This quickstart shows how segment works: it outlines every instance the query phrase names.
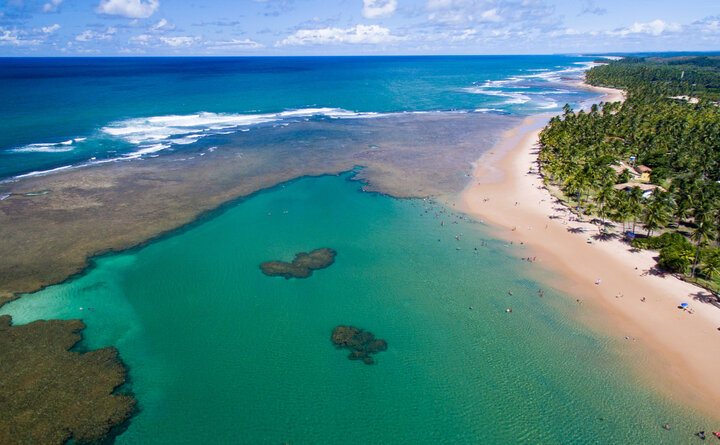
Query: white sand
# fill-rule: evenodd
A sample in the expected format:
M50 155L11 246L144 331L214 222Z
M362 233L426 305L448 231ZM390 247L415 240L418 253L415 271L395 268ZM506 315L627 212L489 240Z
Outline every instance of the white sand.
M509 133L497 147L477 162L476 179L462 194L464 210L492 223L498 228L499 236L517 242L522 241L537 253L541 266L561 272L561 279L551 284L582 300L588 312L586 320L590 325L611 335L630 338L629 347L641 346L647 354L642 354L642 376L655 387L720 419L720 309L695 299L699 295L708 295L707 291L668 275L664 278L646 273L656 264L651 251L632 252L630 246L618 240L588 242L590 236L598 233L598 227L592 224L568 221L570 212L558 203L543 186L536 167L538 132L548 121L546 117L527 118L523 125ZM602 89L611 95L610 101L624 99L623 93L616 90ZM682 303L689 303L695 314L676 308ZM568 228L583 228L585 233L572 233ZM560 217L551 220L551 214Z

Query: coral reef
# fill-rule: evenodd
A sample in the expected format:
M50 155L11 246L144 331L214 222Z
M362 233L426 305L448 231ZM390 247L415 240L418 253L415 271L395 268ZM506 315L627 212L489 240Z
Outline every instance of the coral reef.
M5 315L0 318L0 443L7 444L21 443L54 444L64 444L71 438L77 443L96 441L105 437L111 428L123 422L129 417L136 402L131 396L113 393L125 381L126 371L119 359L116 349L109 347L82 353L68 350L82 339L78 332L86 327L80 320L39 320L25 325L11 326L11 316Z
M336 253L333 249L327 248L321 248L312 251L309 253L301 252L297 254L291 263L279 261L270 261L262 263L260 267L265 275L272 276L281 276L289 279L293 277L298 278L306 278L310 276L314 270L323 269L333 264Z
M381 339L376 339L372 333L360 329L353 326L346 326L340 325L335 328L332 333L331 340L339 349L349 349L351 352L348 357L351 360L361 360L366 364L374 364L374 359L370 355L387 349L387 344L385 340Z

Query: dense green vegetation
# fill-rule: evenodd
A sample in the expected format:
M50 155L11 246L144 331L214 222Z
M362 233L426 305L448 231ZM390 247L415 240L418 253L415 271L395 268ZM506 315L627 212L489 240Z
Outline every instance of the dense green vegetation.
M592 84L620 88L642 95L646 99L658 99L670 96L687 95L695 97L703 97L710 100L720 100L720 57L702 57L682 57L666 59L656 58L645 59L639 58L627 58L591 69L587 74L587 81Z
M557 184L581 212L622 223L624 229L634 233L638 222L642 224L647 235L671 227L672 233L636 242L636 246L661 249L659 268L718 280L720 276L720 250L709 245L720 238L720 107L715 101L720 100L720 58L703 56L666 59L629 58L593 68L587 74L587 81L593 85L621 88L627 91L627 100L622 103L604 103L587 111L574 112L566 105L563 115L553 118L541 134L540 167L547 181ZM644 166L651 168L648 184L642 184L638 178L631 180L629 170L618 164ZM643 189L659 186L643 196ZM627 184L625 190L615 187L619 183ZM690 96L688 100L672 96Z

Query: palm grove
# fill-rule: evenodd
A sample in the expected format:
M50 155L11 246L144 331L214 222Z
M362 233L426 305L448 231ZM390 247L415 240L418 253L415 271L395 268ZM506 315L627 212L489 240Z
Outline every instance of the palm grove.
M566 105L562 116L554 117L541 133L539 163L546 181L558 185L581 213L622 223L623 232L630 231L634 234L638 224L642 224L646 237L637 237L633 242L634 247L660 249L659 268L684 274L689 278L715 290L720 288L720 169L720 105L714 101L720 100L720 58L719 57L629 58L592 68L586 77L589 84L624 89L627 93L627 101L595 105L587 112L575 112ZM641 166L647 174L644 181L630 178L639 175L632 166Z

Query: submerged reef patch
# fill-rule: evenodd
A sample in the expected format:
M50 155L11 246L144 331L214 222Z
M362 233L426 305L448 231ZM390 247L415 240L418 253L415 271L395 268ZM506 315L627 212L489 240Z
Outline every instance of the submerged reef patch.
M11 326L11 316L5 315L0 317L0 444L18 443L63 444L72 438L77 443L98 441L106 436L111 429L126 420L130 415L136 402L134 398L124 394L114 393L115 389L125 382L126 371L119 359L116 348L108 347L83 353L69 350L82 338L78 332L86 327L80 320L39 320L25 325Z
M361 360L366 364L374 364L374 359L370 355L387 349L387 344L385 340L381 339L376 339L372 333L365 331L353 326L346 326L340 325L335 328L332 333L331 340L339 349L349 349L351 352L348 357L351 360Z
M262 263L260 267L265 275L272 276L281 276L287 279L293 278L306 278L310 276L314 270L326 268L333 264L337 252L329 248L319 248L308 253L304 252L297 253L295 257L291 263L279 261L270 261Z

